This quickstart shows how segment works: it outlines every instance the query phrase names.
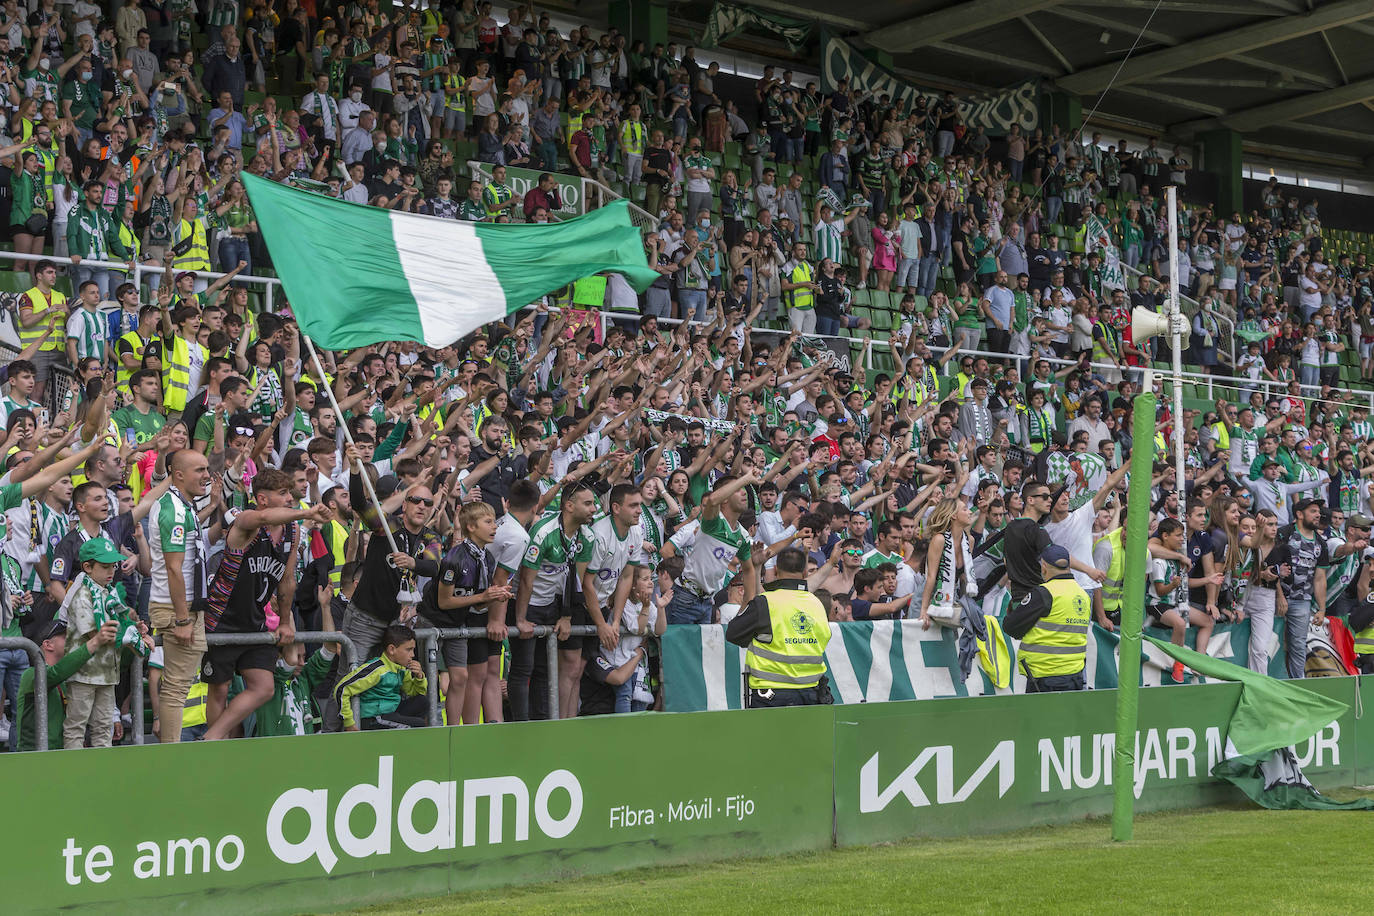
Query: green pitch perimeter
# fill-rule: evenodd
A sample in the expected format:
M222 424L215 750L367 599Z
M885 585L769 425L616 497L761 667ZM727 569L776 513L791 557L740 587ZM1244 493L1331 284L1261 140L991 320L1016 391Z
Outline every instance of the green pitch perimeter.
M609 876L419 900L355 911L375 916L529 914L729 914L756 912L804 914L932 913L1105 914L1221 912L1283 914L1366 912L1370 902L1352 854L1365 848L1374 824L1369 812L1268 811L1250 807L1224 807L1137 817L1132 844L1112 844L1106 819L955 840L917 841L716 864L633 870ZM1347 790L1332 795L1345 800L1358 794Z

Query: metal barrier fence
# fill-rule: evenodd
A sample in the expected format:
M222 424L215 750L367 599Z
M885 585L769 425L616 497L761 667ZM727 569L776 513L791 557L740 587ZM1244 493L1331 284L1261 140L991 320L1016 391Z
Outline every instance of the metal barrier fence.
M2 637L0 641L0 649L23 649L28 655L35 673L34 684L35 748L40 751L48 751L48 701L47 666L41 648L31 640L20 637ZM21 725L18 712L18 696L10 698L15 710L15 719L12 724L14 731L14 746L18 746L18 735Z
M144 744L144 692L143 688L144 666L142 658L135 654L131 668L132 697L131 702L131 713L134 745ZM295 634L295 642L332 642L340 645L346 670L351 670L358 665L356 645L342 632L302 631ZM272 646L277 645L275 633L206 633L207 645ZM358 720L358 699L354 698L354 718Z
M428 684L427 695L429 702L429 725L442 725L443 721L438 708L438 640L486 639L486 629L479 626L460 626L456 628L439 628L424 628L415 630L415 638L425 649L425 676ZM548 718L558 718L558 640L548 639L544 644L544 654L548 661ZM596 636L596 626L572 626L569 630L570 636ZM536 626L532 639L543 639L554 632L553 626ZM621 630L621 636L643 636L643 633L632 633L627 630Z

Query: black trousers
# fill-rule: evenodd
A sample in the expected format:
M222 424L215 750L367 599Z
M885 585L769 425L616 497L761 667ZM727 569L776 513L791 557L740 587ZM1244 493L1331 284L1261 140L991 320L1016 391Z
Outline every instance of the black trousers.
M1025 693L1061 692L1084 690L1086 685L1084 672L1080 672L1070 675L1054 675L1038 678L1027 676Z
M747 708L769 708L798 706L821 705L818 687L791 689L776 688L767 690L750 689L746 697Z
M510 602L507 622L510 629L510 666L507 676L507 691L511 721L547 720L550 716L548 698L549 674L545 638L520 639L515 628L514 602ZM527 611L527 621L537 626L551 626L557 623L562 607L556 603L544 606L530 606Z

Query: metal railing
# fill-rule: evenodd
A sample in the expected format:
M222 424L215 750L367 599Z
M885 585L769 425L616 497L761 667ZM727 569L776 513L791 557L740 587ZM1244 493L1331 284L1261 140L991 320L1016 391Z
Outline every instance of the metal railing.
M431 726L440 726L442 722L438 692L438 641L451 639L486 638L486 628L421 628L414 631L417 641L425 648L424 659L427 680L428 714L427 722ZM559 698L559 651L556 638L547 638L545 648L548 671L548 681L547 690L550 719L560 719ZM589 625L570 626L569 636L597 636L597 627ZM536 626L531 639L552 637L554 628L549 626ZM622 629L621 635L639 636L645 638L655 638L648 634L638 634Z
M132 686L131 713L134 745L144 744L144 659L135 654L131 667L131 682ZM295 642L326 643L338 643L342 651L342 661L346 668L345 673L358 665L356 645L342 632L301 631L295 634ZM270 646L277 645L275 633L206 633L207 645ZM355 721L359 721L358 698L353 699ZM181 723L175 723L173 727L181 729Z
M160 275L170 273L174 276L181 271L135 261L131 271L128 262L99 260L82 258L79 264L73 265L71 258L52 255L33 255L0 250L0 260L34 262L45 260L64 266L89 267L105 269L119 273L141 288L144 273ZM280 288L281 282L278 278L244 274L238 274L234 279L235 283L263 285L263 308L265 312L274 312L275 290ZM227 276L225 272L213 271L196 271L198 277L217 279Z
M41 649L37 644L28 639L20 637L2 637L0 641L0 649L23 649L28 655L35 673L33 706L35 721L35 743L34 750L41 751L49 750L47 665ZM21 725L18 707L18 696L11 698L15 711L15 720L12 724L15 736L13 740L14 747L18 748Z

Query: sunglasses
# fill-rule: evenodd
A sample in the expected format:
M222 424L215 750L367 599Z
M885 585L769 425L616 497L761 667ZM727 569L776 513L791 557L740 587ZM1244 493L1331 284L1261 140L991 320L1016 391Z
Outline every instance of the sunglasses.
M427 507L433 507L435 503L434 498L426 498L415 496L406 496L406 501L413 504L418 505L422 504Z
M864 551L860 549L848 549L843 552L847 555L859 557L863 556Z

